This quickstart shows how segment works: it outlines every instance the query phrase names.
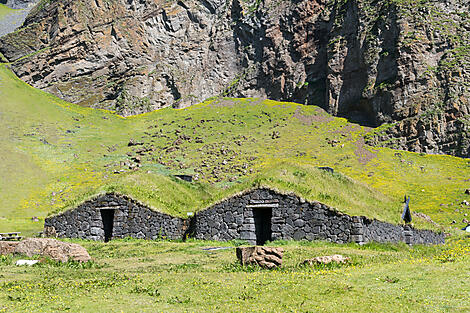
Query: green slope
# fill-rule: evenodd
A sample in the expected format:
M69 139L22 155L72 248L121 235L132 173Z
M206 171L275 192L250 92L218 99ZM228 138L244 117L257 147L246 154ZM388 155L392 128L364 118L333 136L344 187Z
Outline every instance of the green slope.
M3 4L0 3L0 18L2 18L9 13L13 12L15 10L11 9Z
M110 191L125 193L161 211L185 217L186 212L198 210L233 194L254 186L269 186L285 192L296 192L307 199L320 201L347 213L365 215L397 223L400 217L402 196L406 193L412 196L411 209L430 215L437 222L447 226L452 219L461 221L464 209L458 204L465 198L464 189L469 187L470 169L468 160L447 156L422 155L388 149L376 149L365 146L363 136L370 130L329 115L317 107L252 99L223 99L213 100L185 109L165 109L139 116L124 119L110 112L85 108L67 103L33 88L18 79L4 65L0 67L0 158L0 231L18 231L30 232L42 229L42 219L48 214L66 209L95 194ZM191 184L175 179L171 175L180 173L197 175L200 180ZM331 166L337 172L333 175L318 170L316 166ZM417 226L431 226L421 219L415 218ZM30 221L33 215L40 217L40 223ZM130 140L139 144L129 146Z

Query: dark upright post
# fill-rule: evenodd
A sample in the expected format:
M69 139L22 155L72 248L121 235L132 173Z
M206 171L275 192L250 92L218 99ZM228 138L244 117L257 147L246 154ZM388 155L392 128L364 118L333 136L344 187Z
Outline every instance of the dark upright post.
M406 224L410 223L412 220L410 209L409 207L410 197L405 195L405 199L404 200L405 204L402 215L402 219L404 220Z

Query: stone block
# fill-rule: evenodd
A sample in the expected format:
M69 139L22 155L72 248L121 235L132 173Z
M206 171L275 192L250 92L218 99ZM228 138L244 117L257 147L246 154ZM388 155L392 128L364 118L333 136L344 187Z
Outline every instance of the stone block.
M253 224L255 223L254 218L250 217L245 217L244 222L244 224Z
M296 240L301 240L305 238L305 232L303 230L299 229L295 231L293 237Z
M358 223L362 224L362 219L358 216L352 216L351 218L353 222L354 223Z
M235 220L234 216L232 215L234 214L228 213L227 212L224 218L225 222L228 224L233 223Z
M256 240L256 234L254 232L248 231L244 231L240 232L240 239L245 240Z
M355 222L354 221L351 225L352 228L362 228L365 226L361 223Z
M359 243L364 241L364 239L363 235L351 235L351 241L354 242Z
M102 221L100 220L93 220L89 223L91 228L94 228L99 227L99 228L103 227Z
M80 224L80 228L82 231L86 231L90 229L90 224L88 222L84 221Z
M230 239L238 239L239 237L239 233L235 230L229 229L227 232L227 233L230 237Z
M246 231L255 232L255 225L253 224L244 224L240 229L240 231Z
M350 232L352 233L350 234L358 235L362 235L364 234L364 230L362 229L352 228Z
M273 224L278 224L285 223L285 219L282 217L273 217L271 220Z
M91 227L90 230L90 234L93 236L100 236L104 235L104 230L102 228L96 227Z
M282 233L278 232L272 232L272 240L277 240L282 239Z

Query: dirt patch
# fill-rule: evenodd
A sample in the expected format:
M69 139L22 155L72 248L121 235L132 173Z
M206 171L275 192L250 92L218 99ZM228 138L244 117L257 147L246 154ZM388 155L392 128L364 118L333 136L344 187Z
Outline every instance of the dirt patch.
M367 149L364 138L360 137L354 144L357 148L353 151L357 157L360 164L365 165L371 161L373 159L377 157L377 154L373 153Z
M435 222L427 215L423 213L419 212L413 212L412 214L417 217L422 219L436 226L440 226Z
M339 134L346 135L350 136L353 132L360 130L360 126L349 124L337 130L330 132L333 134Z
M307 115L303 114L301 107L297 108L293 115L294 118L296 118L304 124L307 125L311 125L314 123L325 123L334 120L334 118L322 115L315 115L317 114L311 115Z
M232 107L236 104L240 102L239 101L231 99L225 99L221 98L223 99L217 99L210 103L209 106L214 107ZM262 100L256 99L244 99L246 100L242 102L245 104L256 105L258 105L262 103Z

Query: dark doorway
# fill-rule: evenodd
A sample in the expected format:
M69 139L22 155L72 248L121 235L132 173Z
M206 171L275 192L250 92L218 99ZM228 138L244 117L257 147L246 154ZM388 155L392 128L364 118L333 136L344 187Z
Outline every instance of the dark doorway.
M268 241L272 240L271 220L272 216L272 208L256 208L258 209L253 209L254 219L255 224L256 242L257 245L264 245Z
M103 224L104 232L104 241L107 242L112 238L113 227L114 215L114 209L102 209L101 211L100 209Z

